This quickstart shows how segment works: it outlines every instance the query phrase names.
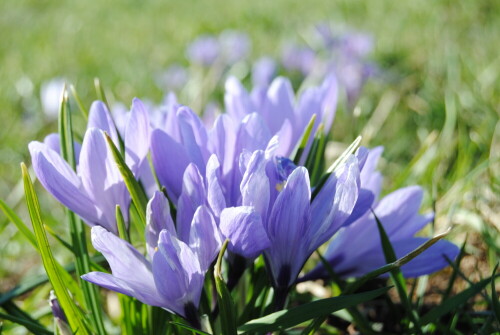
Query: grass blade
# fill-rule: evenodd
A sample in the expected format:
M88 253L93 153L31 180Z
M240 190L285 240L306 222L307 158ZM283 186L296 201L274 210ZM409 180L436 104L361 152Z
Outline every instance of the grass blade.
M217 293L217 299L220 312L221 322L221 329L222 335L236 335L237 333L235 309L232 297L223 279L221 271L222 263L223 256L225 252L229 242L229 240L226 240L223 245L219 253L216 264L214 270L214 274Z
M391 287L388 287L352 295L345 295L311 302L288 310L284 310L270 314L261 318L252 320L239 327L238 331L245 334L254 333L266 333L286 329L320 316L328 315L336 311L362 303L373 299L387 292Z
M479 293L493 280L500 276L500 275L497 275L484 279L470 286L470 287L454 296L441 303L439 306L435 307L423 316L420 319L422 325L426 325L437 320L441 317L449 312L456 310L459 306L467 302L468 299L474 296Z
M301 137L298 142L296 147L290 157L294 157L293 160L296 165L299 165L303 154L308 142L317 117L316 114L313 114Z
M108 134L105 135L106 140L111 151L116 164L123 178L127 188L131 196L133 202L136 208L144 228L146 225L146 208L148 200L143 189L135 178L132 172L125 162L120 152Z
M392 280L395 284L398 294L403 305L409 318L413 323L417 331L420 335L422 332L420 325L419 318L411 303L407 293L407 288L406 284L405 279L399 267L390 270L390 275ZM386 262L391 264L397 260L396 255L388 236L382 224L374 212L372 210L372 213L376 221L380 236L382 246Z
M75 257L76 270L78 277L91 271L90 262L87 246L87 240L84 227L84 223L70 210L66 210L69 223L72 247L74 251ZM76 160L74 154L72 124L68 101L68 95L65 86L62 93L59 115L59 127L61 155L70 165L76 171ZM99 299L98 291L96 287L87 281L80 280L80 284L85 300L86 305L90 312L90 316L92 323L98 334L105 334L106 332L104 327Z
M0 313L0 319L4 319L23 326L27 328L30 331L35 334L48 335L52 335L53 333L42 326L36 323L34 323L29 320L22 318L6 314Z
M497 263L493 271L491 279L492 300L493 310L498 322L500 322L500 304L498 295L496 291L495 282L495 275L498 268L499 264Z
M59 273L57 263L52 254L47 237L44 230L38 200L26 166L22 163L21 165L28 211L35 231L35 235L42 259L45 270L52 285L59 301L67 317L73 332L80 334L89 334L87 327L85 324L83 315L70 297L67 289Z
M18 229L28 240L35 248L36 249L38 249L37 242L36 244L36 239L33 233L24 223L17 215L4 201L0 199L0 208L6 216Z

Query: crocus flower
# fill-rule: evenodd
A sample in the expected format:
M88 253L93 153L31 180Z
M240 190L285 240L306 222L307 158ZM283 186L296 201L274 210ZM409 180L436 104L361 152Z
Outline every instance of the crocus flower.
M252 82L254 86L261 87L268 87L275 75L277 66L275 61L269 57L262 57L255 61L252 68Z
M373 213L369 211L341 230L329 245L323 256L328 261L335 273L344 278L358 277L386 264L374 213L382 224L386 232L398 258L402 257L415 249L429 239L413 236L433 219L433 214L420 215L419 211L424 193L419 186L409 186L395 191L369 206L373 208ZM448 265L445 256L453 260L457 255L459 250L455 245L442 239L407 264L402 267L403 274L407 277L416 277L434 272ZM380 193L382 178L379 172L375 170L377 162L382 152L380 147L370 151L366 162L361 174L361 187L372 191L377 199ZM328 272L322 265L318 266L300 281L328 277Z
M221 52L221 56L228 65L233 64L247 57L250 51L251 47L251 42L247 34L239 31L233 30L224 30L219 36L219 40Z
M311 191L308 172L304 167L296 167L290 160L283 158L276 161L271 153L258 150L247 158L242 157L245 170L241 186L242 206L252 206L258 215L258 220L262 221L263 228L270 241L270 247L263 251L275 288L285 294L296 279L305 262L315 250L333 236L344 224L353 210L359 193L359 167L356 156L351 156L341 170L331 175L315 198L311 200ZM232 220L243 220L244 216L237 217L233 214ZM221 226L225 218L221 217ZM241 213L247 209L241 208Z
M205 274L219 251L221 242L217 227L209 210L204 206L199 206L196 210L190 223L189 234L182 238L178 235L170 214L168 199L160 192L156 192L148 204L146 235L148 258L144 256L130 244L102 228L97 226L92 228L92 245L105 256L110 266L112 274L97 272L92 272L82 276L83 279L111 290L131 296L146 304L161 307L186 318L195 326L199 327L196 311L198 307L203 286Z
M305 76L309 75L313 69L316 59L316 52L310 48L292 44L288 44L283 48L282 57L282 63L285 68L290 71L297 71L301 73Z
M44 112L49 118L53 119L57 119L57 117L59 110L61 96L66 80L63 78L55 78L43 83L40 90L40 96L42 108Z
M118 135L110 115L105 105L101 102L96 102L92 105L89 115L88 127L81 148L75 145L76 160L78 164L75 172L70 166L59 154L59 146L55 143L58 136L49 136L44 143L34 141L29 144L33 167L38 178L44 187L60 202L78 215L90 226L99 225L114 233L118 233L115 216L116 205L120 205L124 217L127 221L130 197L106 142L104 132L107 132L118 147ZM137 176L146 162L148 149L149 125L146 112L140 101L135 99L125 133L125 157L128 165Z
M213 65L213 64L219 56L220 52L220 45L218 40L215 36L209 35L202 35L193 41L188 47L186 51L186 55L189 60L194 63L207 67Z

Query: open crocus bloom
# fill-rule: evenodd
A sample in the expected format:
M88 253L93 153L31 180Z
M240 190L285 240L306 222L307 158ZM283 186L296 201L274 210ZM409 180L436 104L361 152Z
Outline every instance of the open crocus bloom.
M161 192L156 192L148 204L147 211L147 218L146 237L149 260L130 244L98 226L92 228L92 242L95 248L105 256L111 268L112 274L93 272L86 274L82 278L97 285L134 297L147 304L164 308L186 318L195 324L197 320L191 320L194 311L198 306L206 272L215 258L221 246L221 241L218 229L212 216L205 206L198 207L192 219L189 235L185 239L181 239L177 234L170 214L168 201Z
M369 211L341 230L331 242L323 256L329 263L335 273L344 278L361 276L386 264L378 229L374 213L382 224L398 258L402 257L409 253L428 240L427 238L413 236L434 219L434 214L420 215L419 211L423 196L423 190L416 185L396 190L372 205L373 213ZM401 268L403 273L407 277L416 277L434 272L448 265L446 258L453 259L458 255L459 250L457 246L445 240L440 240L420 255ZM378 197L380 193L382 178L379 172L375 170L377 162L382 152L382 148L378 147L370 151L361 175L361 188L369 189ZM328 272L322 265L318 265L315 269L300 279L301 281L328 277Z
M119 146L119 138L112 119L104 103L96 102L92 105L89 115L88 127L81 146L75 144L75 151L77 166L76 172L59 154L59 135L49 135L44 143L33 141L29 145L34 170L42 185L59 201L82 218L90 226L99 225L116 234L118 230L116 225L115 212L116 205L120 205L124 217L127 222L130 197L119 171L116 166L110 150L107 145L104 132L108 134L116 145ZM125 134L125 157L127 164L137 177L147 162L146 156L149 146L149 123L147 113L141 102L136 98L133 103Z
M359 194L359 167L357 157L351 156L340 170L332 174L316 197L312 200L308 171L303 167L297 167L287 159L277 159L268 152L259 151L253 152L249 158L242 157L242 165L245 170L240 188L242 201L242 206L233 208L230 213L221 216L221 228L240 219L242 225L249 220L262 222L263 232L270 241L270 245L264 252L274 287L286 291L295 281L305 262L314 251L342 227L352 212ZM249 213L248 206L253 207L254 211Z

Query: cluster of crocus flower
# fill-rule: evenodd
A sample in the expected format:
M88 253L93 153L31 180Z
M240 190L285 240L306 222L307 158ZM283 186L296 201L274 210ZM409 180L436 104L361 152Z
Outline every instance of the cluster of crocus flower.
M58 200L92 226L92 244L107 258L112 273L91 272L84 279L101 286L136 298L146 304L162 307L187 319L195 326L199 326L197 312L206 274L225 240L229 240L228 251L251 262L262 253L276 294L277 308L283 307L287 293L298 277L309 256L336 234L325 254L333 269L344 277L359 276L385 264L374 218L374 212L384 224L398 256L404 255L426 239L412 236L432 219L432 215L420 216L418 212L423 192L417 187L402 189L380 200L381 174L375 169L382 149L360 148L333 171L319 188L312 190L308 170L288 159L312 117L318 120L312 130L323 131L317 126L321 121L328 132L334 117L337 89L335 78L330 77L321 86L305 89L297 99L287 78L276 78L268 88L257 87L250 93L234 78L227 79L225 96L226 114L219 115L210 129L192 110L173 99L167 107L150 111L139 99L134 99L130 113L121 113L115 121L103 102L95 102L90 109L88 127L81 144L75 143L76 172L59 154L59 137L51 134L42 142L33 142L29 145L34 169L41 183ZM129 222L130 196L106 141L106 134L122 151L126 164L151 198L147 207L147 224L145 233L147 256L118 236L115 207L120 206L125 222ZM445 256L451 259L457 255L457 247L446 241L440 242L402 269L405 274L416 277L446 266ZM327 274L321 265L299 280L324 278ZM152 170L147 159L148 152L152 159Z

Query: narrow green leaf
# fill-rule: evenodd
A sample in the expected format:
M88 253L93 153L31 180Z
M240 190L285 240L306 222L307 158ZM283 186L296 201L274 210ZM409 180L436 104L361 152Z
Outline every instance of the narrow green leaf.
M284 310L270 314L261 318L252 320L241 326L237 329L241 333L263 333L286 329L315 318L333 313L333 312L371 300L387 292L391 287L386 287L375 290L351 295L344 295L336 297L314 301L288 310Z
M467 238L466 238L463 243L461 247L460 251L455 261L455 266L453 267L453 271L448 282L448 286L443 295L442 300L446 300L449 296L451 293L454 284L456 279L457 279L459 273L458 269L460 268L460 265L464 255L465 255L465 248L466 246Z
M39 249L36 243L36 239L33 233L24 223L17 215L4 201L0 199L0 208L6 216L17 228L28 240L35 248L35 249Z
M308 142L317 117L316 114L313 114L301 137L298 142L291 156L289 157L294 157L293 160L296 165L299 165L301 159L305 148L306 148Z
M105 103L108 107L109 106L107 101L105 93L99 78L94 78L94 84L96 92L98 99Z
M170 324L172 324L184 329L188 330L196 334L201 335L211 335L211 334L198 329L192 327L186 324L179 322L171 321Z
M145 228L146 225L146 209L148 200L143 189L135 178L132 172L125 162L120 152L111 139L108 134L105 134L106 140L111 151L116 164L123 178L127 188L131 196L133 202L136 207L142 223Z
M491 282L492 300L493 310L498 322L500 322L500 303L498 295L496 291L495 279L497 270L499 266L499 264L497 263L492 273Z
M78 277L90 272L90 260L87 248L87 240L84 227L84 222L68 209L66 211L68 218L71 236L72 248L74 250L76 270ZM59 127L61 155L70 165L76 171L76 161L74 153L74 146L71 114L69 109L68 96L65 85L62 93L59 114ZM99 299L97 287L86 281L80 280L80 285L87 307L90 311L89 315L90 319L98 334L106 334L102 317L101 305Z
M399 267L396 267L390 271L390 275L392 280L395 284L399 296L403 306L405 307L407 315L413 323L416 330L418 334L422 333L418 315L412 306L409 298L407 292L407 288L406 284L405 279ZM388 236L382 224L374 212L372 211L374 217L379 231L382 247L384 254L386 262L389 263L395 262L397 260L396 255Z
M0 313L0 319L4 319L23 326L27 328L30 331L35 334L41 334L52 335L53 333L42 326L25 319L10 315L2 313Z
M461 305L467 302L467 300L479 293L493 280L500 276L500 274L482 280L470 286L470 287L445 301L443 301L440 305L435 307L423 316L420 319L422 325L426 325L437 320L444 315L457 309Z
M86 108L84 106L74 86L72 85L70 85L70 89L73 96L80 111L86 120L87 118L88 120L88 112Z
M36 240L42 257L43 264L49 279L53 287L60 304L66 315L73 332L80 334L89 334L88 330L84 322L84 317L73 301L70 297L58 270L57 263L52 254L47 237L44 230L38 200L26 166L22 162L21 166L27 204L28 209L35 233Z
M315 198L330 176L330 175L345 163L349 157L359 146L363 137L358 136L349 146L337 159L327 170L327 171L319 180L315 188L312 193L312 199Z
M229 240L226 240L223 245L219 253L216 264L214 270L214 274L217 293L217 297L218 305L220 310L221 324L221 329L222 335L236 335L237 333L236 321L237 319L234 305L232 297L223 279L221 269L223 256L225 252L229 242Z
M68 250L72 253L74 253L74 250L72 246L67 242L60 237L58 233L54 231L51 227L45 224L44 225L44 229L53 237L57 240Z
M130 242L129 234L128 233L124 218L122 214L121 209L119 205L116 205L115 215L119 234L119 237L124 240Z
M438 241L446 236L449 232L449 230L445 232L437 235L431 239L427 241L414 250L408 254L402 257L396 261L385 265L366 274L361 277L354 282L348 285L343 292L345 294L349 294L354 292L361 287L364 283L381 275L391 271L396 268L400 267L407 263L419 255Z

